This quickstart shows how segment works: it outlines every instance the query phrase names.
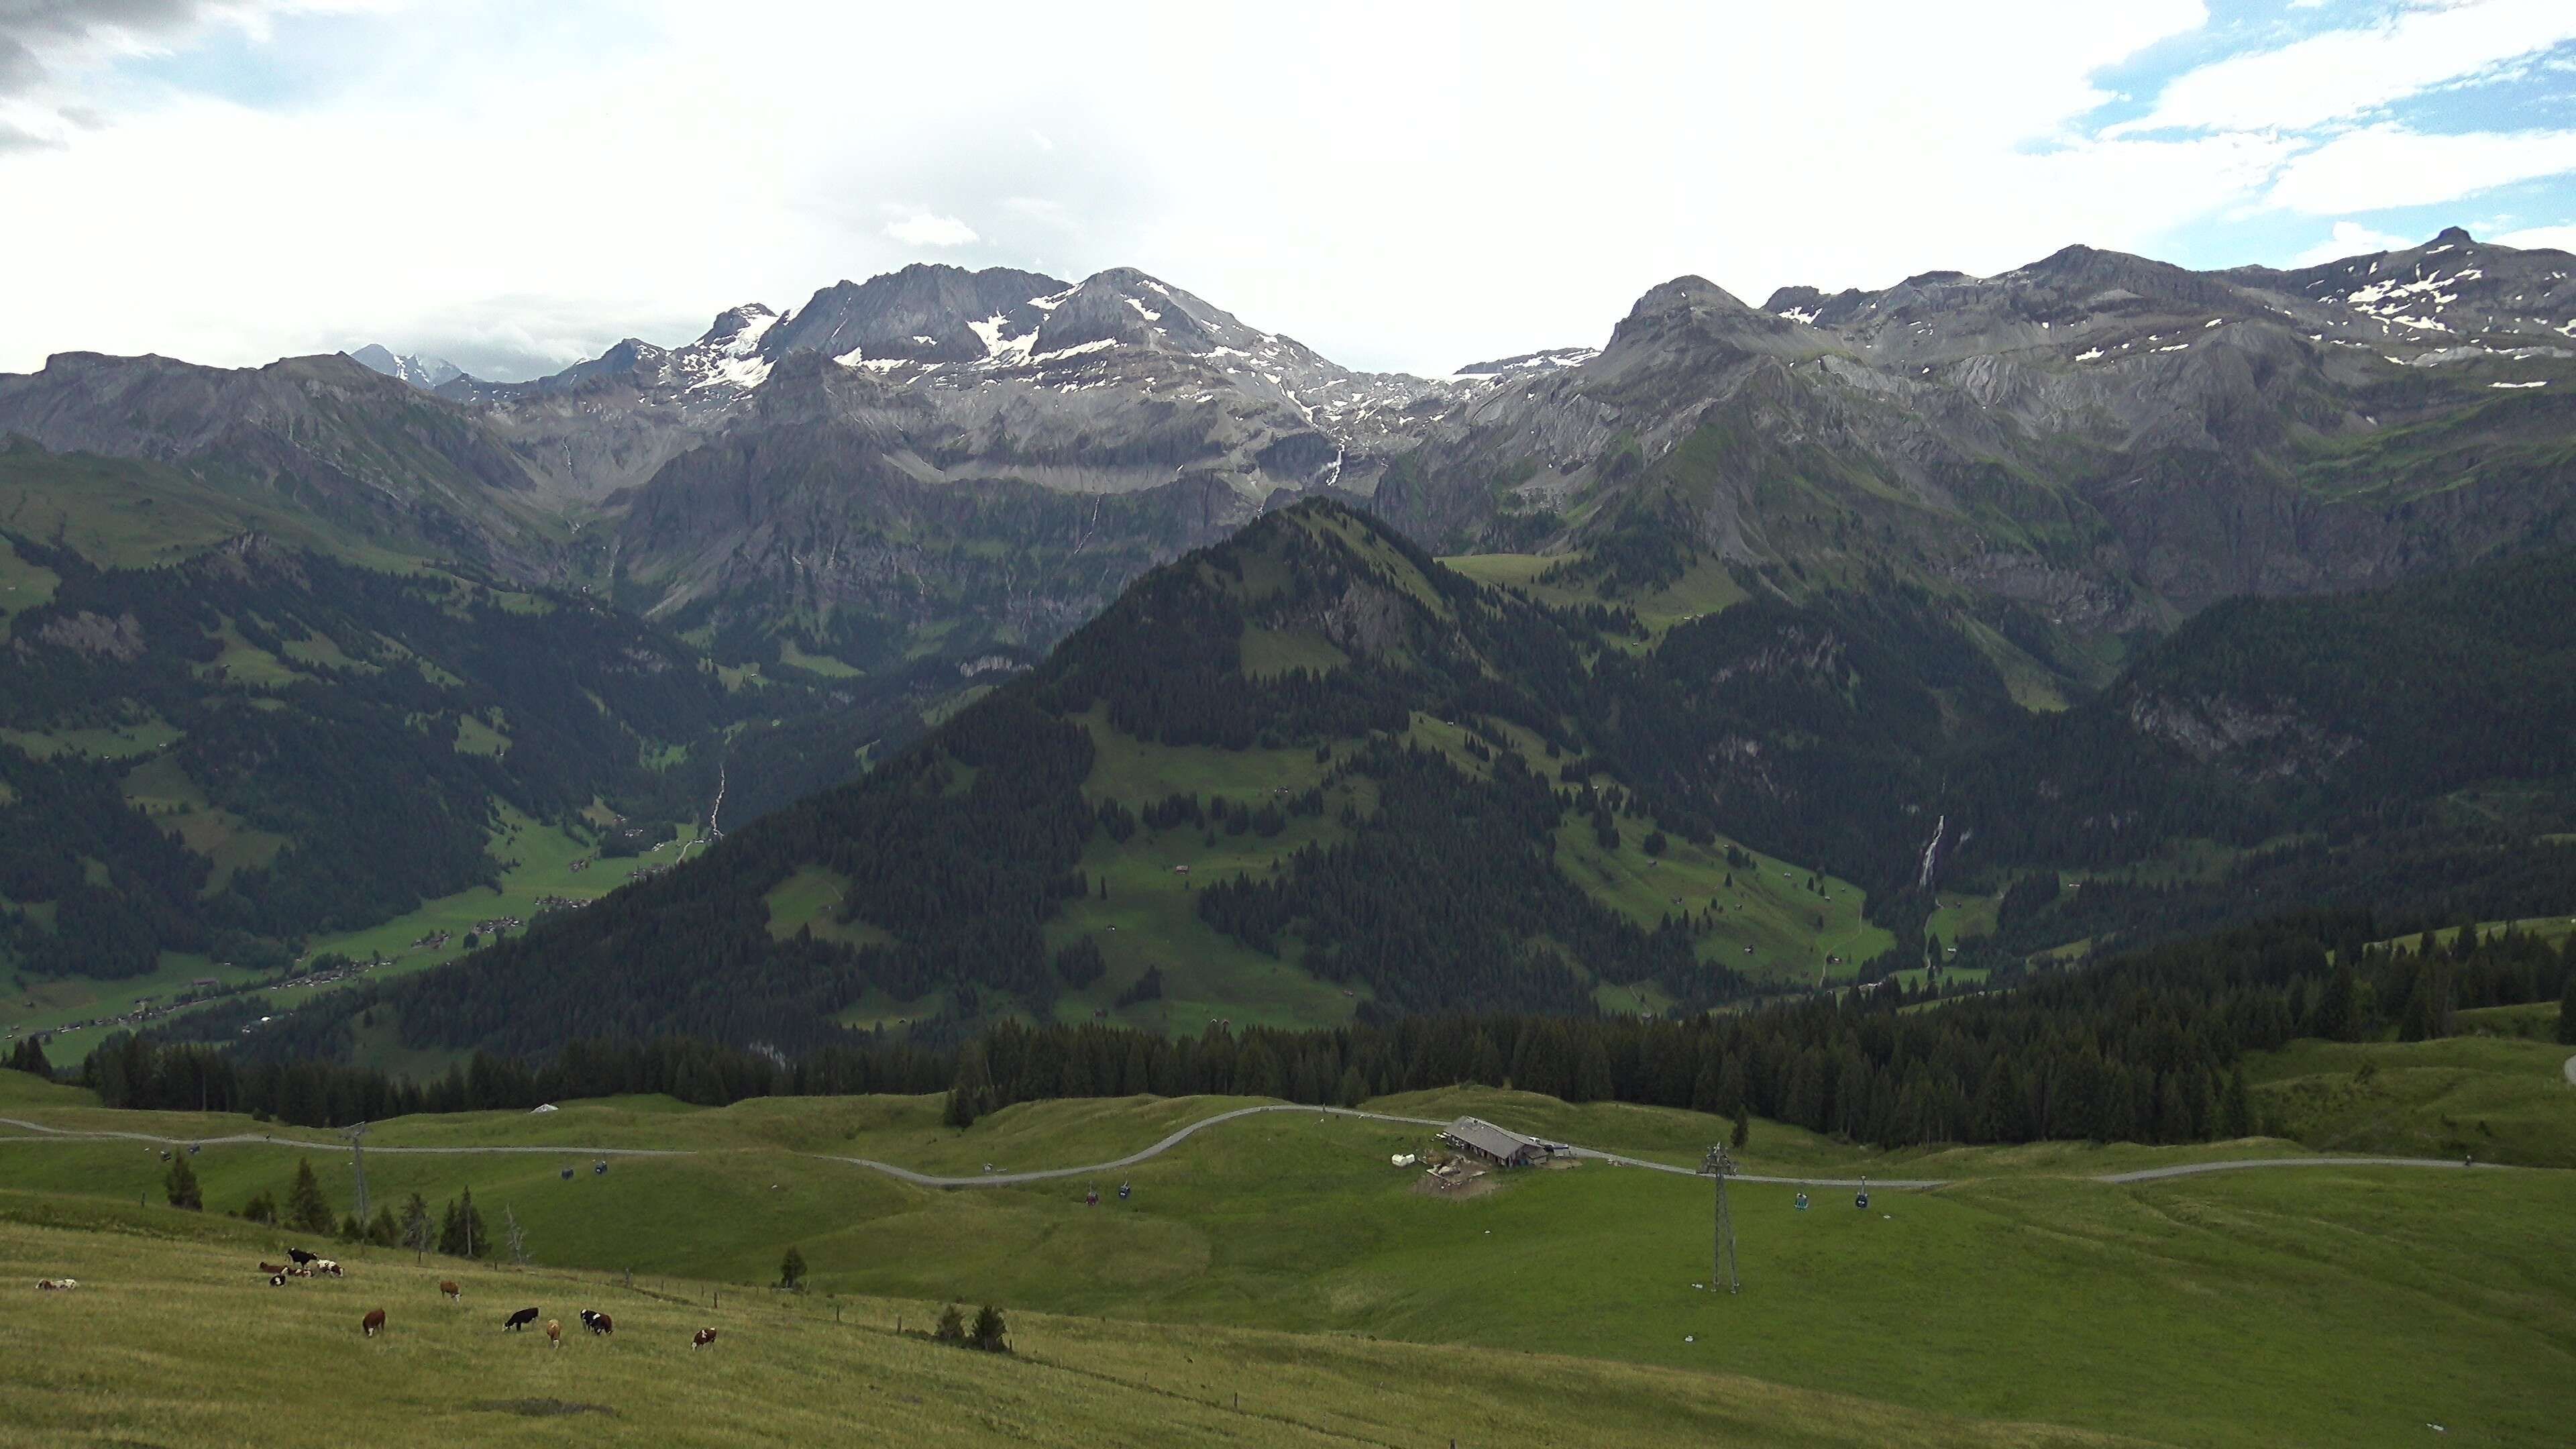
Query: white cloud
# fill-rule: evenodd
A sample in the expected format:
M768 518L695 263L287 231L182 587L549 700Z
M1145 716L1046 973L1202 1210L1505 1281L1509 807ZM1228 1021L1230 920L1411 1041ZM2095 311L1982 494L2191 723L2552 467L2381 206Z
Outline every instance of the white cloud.
M2526 249L2553 249L2576 254L2576 225L2560 225L2520 229L2495 236L2491 239L2499 244Z
M910 247L953 247L971 244L979 240L978 234L966 223L956 217L941 215L922 210L908 210L883 226L883 234Z
M2381 25L2324 32L2276 50L2232 56L2186 73L2167 84L2149 115L2114 129L2120 135L2178 128L2230 130L2296 129L2352 118L2445 84L2486 73L2576 37L2576 7L2565 0L2472 0L2438 8L2408 8Z
M2381 232L2349 220L2335 223L2327 239L2297 255L2292 261L2293 267L2305 267L2356 255L2409 248L2416 244L2416 239Z
M628 334L677 343L739 301L798 306L816 286L893 269L941 247L1072 278L1112 265L1137 265L1353 366L1445 371L1468 359L1599 340L1647 287L1698 272L1756 303L1778 284L1881 285L1934 266L1998 272L2076 242L2166 255L2194 221L2254 203L2306 141L2264 134L2094 138L2083 128L2106 97L2092 73L2206 22L2198 0L2100 6L1985 0L1968 23L1950 6L1605 7L1576 27L1546 4L1321 5L1280 10L1133 3L1100 23L1065 29L1050 14L771 6L545 7L541 23L508 0L452 0L369 21L327 94L261 110L182 93L114 94L100 125L53 150L0 153L0 196L47 225L0 228L0 371L31 367L59 348L150 351L236 365L375 339L502 375L596 351ZM953 54L971 41L987 74L1202 77L1212 109L1258 123L1179 126L1163 86L962 87L933 67L888 68L853 125L844 72L850 53ZM1812 89L1822 63L1838 76L1831 105Z
M2349 131L2289 162L2266 197L2271 204L2312 215L2331 215L2452 201L2510 183L2576 171L2576 131L2533 131L2505 133L2424 134L2393 123Z

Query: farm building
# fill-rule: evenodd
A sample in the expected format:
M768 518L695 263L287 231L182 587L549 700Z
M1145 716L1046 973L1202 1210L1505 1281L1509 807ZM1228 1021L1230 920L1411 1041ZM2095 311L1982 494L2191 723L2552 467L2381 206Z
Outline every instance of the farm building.
M1442 1142L1460 1151L1503 1167L1526 1166L1545 1161L1552 1154L1549 1145L1472 1117L1461 1117L1440 1134Z

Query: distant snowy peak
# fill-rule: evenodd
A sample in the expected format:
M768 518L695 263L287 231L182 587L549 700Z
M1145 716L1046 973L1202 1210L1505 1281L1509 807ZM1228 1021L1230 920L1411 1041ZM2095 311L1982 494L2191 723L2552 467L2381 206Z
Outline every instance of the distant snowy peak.
M672 370L682 386L690 390L723 390L750 391L767 379L774 361L763 353L761 344L783 319L765 304L749 303L725 310L696 342L671 354Z
M1510 357L1468 364L1450 375L1452 380L1464 382L1495 382L1518 376L1543 374L1582 365L1600 356L1600 349L1588 347L1562 347Z
M425 391L433 391L466 375L463 370L442 359L396 354L380 344L369 344L345 355L372 370L397 379Z
M2463 228L2451 227L2420 247L2351 257L2294 272L2275 273L2249 268L2240 272L2322 305L2348 308L2381 337L2440 344L2484 337L2561 339L2576 335L2576 258L2555 250L2526 250L2479 242Z

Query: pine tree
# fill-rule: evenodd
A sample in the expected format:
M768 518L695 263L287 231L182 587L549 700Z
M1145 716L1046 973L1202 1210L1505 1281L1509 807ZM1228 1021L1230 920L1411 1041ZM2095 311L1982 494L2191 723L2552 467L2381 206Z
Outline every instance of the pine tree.
M1729 1140L1731 1147L1739 1151L1745 1148L1749 1142L1750 1128L1750 1116L1747 1110L1739 1105L1735 1113Z
M2306 1034L2332 1041L2348 1041L2354 1039L2357 1025L2355 1021L2355 981L2351 966L2340 959L2309 1016Z
M463 1190L460 1202L450 1205L453 1216L454 1245L450 1246L443 1232L440 1249L443 1253L470 1258L489 1257L493 1247L492 1241L478 1208L473 1204L470 1187Z
M782 1259L780 1285L792 1290L800 1287L807 1271L807 1265L799 1249L792 1245L786 1249Z
M412 1247L418 1259L439 1242L438 1232L422 1195L415 1190L404 1205L401 1221L400 1245Z
M2558 1043L2566 1045L2576 1045L2576 971L2570 971L2562 997L2556 1035ZM2576 942L2576 936L2570 936L2571 942Z
M22 1039L13 1047L5 1066L10 1069L26 1072L50 1080L53 1074L51 1065L42 1047L41 1038L32 1035Z
M301 1158L286 1199L285 1226L303 1232L326 1235L333 1231L335 1219L308 1158Z
M979 1309L971 1331L971 1342L974 1347L989 1352L1002 1352L1006 1347L1007 1325L999 1310L988 1304Z
M365 1237L368 1242L382 1247L396 1247L402 1244L401 1231L390 1206L379 1206L373 1219L366 1225Z
M2230 1140L2253 1135L2252 1112L2247 1080L2241 1059L2235 1065L2229 1080L2220 1110L2220 1134Z
M165 1189L169 1203L172 1207L193 1211L203 1211L202 1191L185 1152L174 1152L169 1172L165 1175Z
M966 1339L966 1329L964 1317L958 1305L953 1302L945 1306L937 1322L933 1337L940 1342L962 1344Z

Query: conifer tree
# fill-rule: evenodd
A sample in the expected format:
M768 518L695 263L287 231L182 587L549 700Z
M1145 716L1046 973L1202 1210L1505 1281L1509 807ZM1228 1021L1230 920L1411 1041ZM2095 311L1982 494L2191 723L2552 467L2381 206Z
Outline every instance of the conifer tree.
M2346 1041L2354 1039L2357 1024L2355 1020L2355 983L2352 968L2347 962L2339 960L2310 1014L2307 1029L2309 1035L2333 1041Z
M988 1304L981 1308L975 1318L971 1331L971 1345L986 1352L1000 1352L1004 1350L1008 1331L1004 1317L998 1309Z
M421 1194L415 1191L409 1197L404 1206L401 1221L401 1245L413 1248L418 1259L438 1242L437 1231L432 1222L430 1213Z
M169 1203L172 1207L193 1211L203 1211L202 1191L185 1152L178 1151L173 1154L170 1168L165 1177L165 1189Z
M299 1231L327 1235L334 1230L335 1219L308 1158L301 1158L287 1196L284 1225Z
M2576 971L2569 971L2561 1001L2556 1036L2559 1044L2576 1045ZM2576 937L2570 937L2571 941L2576 941Z
M2220 1134L2230 1140L2253 1135L2252 1113L2249 1090L2243 1064L2240 1059L2233 1068L2220 1109Z

